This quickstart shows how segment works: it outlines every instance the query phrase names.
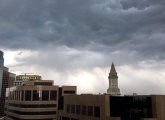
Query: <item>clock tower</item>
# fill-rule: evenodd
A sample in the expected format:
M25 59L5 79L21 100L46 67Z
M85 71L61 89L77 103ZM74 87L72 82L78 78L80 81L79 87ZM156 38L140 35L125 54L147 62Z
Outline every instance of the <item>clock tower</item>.
M118 87L118 77L114 64L112 63L110 72L108 77L109 81L109 87L107 91L107 94L116 95L120 95L120 89Z

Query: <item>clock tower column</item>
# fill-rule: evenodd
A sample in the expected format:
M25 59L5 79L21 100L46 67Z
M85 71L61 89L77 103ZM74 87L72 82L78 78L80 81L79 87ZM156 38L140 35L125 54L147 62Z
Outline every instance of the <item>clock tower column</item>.
M112 63L110 72L108 77L109 81L109 87L107 91L107 94L116 95L120 95L120 89L118 87L118 77L114 64Z

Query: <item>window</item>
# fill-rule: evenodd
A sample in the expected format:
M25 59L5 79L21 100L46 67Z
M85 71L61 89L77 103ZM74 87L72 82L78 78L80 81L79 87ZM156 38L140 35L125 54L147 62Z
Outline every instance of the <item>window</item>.
M68 103L66 106L66 112L69 113L70 113L70 105Z
M64 94L75 94L75 91L64 91Z
M88 116L93 116L93 107L92 106L88 106Z
M25 101L30 101L31 99L31 92L32 91L28 90L26 91L25 92Z
M16 93L18 92L14 91L14 100L16 100Z
M71 105L71 113L74 114L75 112L75 105Z
M80 114L80 105L76 105L76 114Z
M20 91L18 91L18 100L20 100Z
M51 86L53 84L50 82L35 82L34 85L38 85L45 86Z
M15 113L19 115L55 115L56 113L56 111L46 111L40 112L42 111L36 112L27 112L14 110L8 109L9 112Z
M19 100L19 91L17 91L17 100Z
M22 102L24 99L24 91L22 91L21 98Z
M96 117L100 117L100 107L94 107L94 116Z
M68 117L62 117L62 120L70 120L70 118Z
M55 104L22 104L24 105L20 104L17 104L9 103L10 106L21 108L55 108L58 106Z
M39 99L39 91L35 90L33 90L33 101L38 101Z
M50 100L57 100L57 91L50 91Z
M82 115L86 115L86 106L82 106Z
M17 91L14 91L14 100L17 100Z
M42 100L45 101L49 100L49 91L47 90L43 90L42 93Z

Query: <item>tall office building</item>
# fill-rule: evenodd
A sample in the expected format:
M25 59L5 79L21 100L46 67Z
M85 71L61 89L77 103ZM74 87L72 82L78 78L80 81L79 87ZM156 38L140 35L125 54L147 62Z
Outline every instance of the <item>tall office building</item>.
M4 107L3 104L3 100L4 100L2 91L3 87L2 89L3 81L3 72L4 62L3 53L4 52L0 51L0 117L3 116Z
M115 67L116 66L112 63L110 72L108 77L109 81L109 87L107 91L107 94L116 95L120 95L120 89L118 87L118 77Z
M5 94L7 86L7 84L9 80L9 74L8 69L9 68L5 67L3 69L3 75L2 86L1 93L0 106L0 116L4 116L4 110L5 98Z
M10 87L14 86L14 82L16 78L16 74L9 72L9 76L8 87Z
M1 92L0 107L0 116L4 116L4 108L5 102L6 88L11 87L12 86L14 81L15 81L15 77L16 75L12 73L10 73L8 68L7 67L3 67L3 74L2 87Z
M4 67L4 62L3 53L4 52L0 51L0 117L3 116L4 116L4 108L5 102L6 88L7 88L13 85L13 83L15 80L15 74L9 72L9 69L6 67Z
M1 97L2 86L3 76L3 70L4 62L3 53L4 52L0 51L0 99Z

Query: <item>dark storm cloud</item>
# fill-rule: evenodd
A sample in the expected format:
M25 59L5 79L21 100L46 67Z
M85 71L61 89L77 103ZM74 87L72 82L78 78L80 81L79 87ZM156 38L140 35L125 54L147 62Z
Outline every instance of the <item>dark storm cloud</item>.
M17 49L22 49L42 51L49 51L53 52L47 56L47 58L52 57L52 63L55 59L59 63L64 59L64 63L75 57L69 53L60 55L61 59L60 60L56 51L60 46L66 46L67 48L71 48L82 51L84 50L98 53L96 59L100 60L100 66L105 60L99 58L104 56L107 61L121 59L117 61L129 62L127 63L144 59L156 59L160 60L164 59L165 44L164 40L165 24L164 22L165 18L165 2L162 0L140 0L142 1L134 0L84 0L86 1L78 0L0 0L0 48ZM81 57L86 54L81 52L77 55L75 60L79 59L81 62L72 61L77 64L86 64L83 60L88 61L88 57ZM49 45L53 46L50 51ZM60 64L54 65L56 67Z
M165 44L164 40L165 36L165 4L164 0L0 0L0 49L4 49L5 55L8 54L5 61L11 62L8 67L13 71L17 73L28 72L40 74L47 79L54 79L56 84L75 84L82 90L101 92L106 91L105 87L100 87L100 85L107 87L108 87L108 78L109 68L113 60L115 62L119 77L119 84L123 93L129 93L136 92L144 94L155 93L164 93L164 80L165 52ZM103 82L100 84L100 80Z

